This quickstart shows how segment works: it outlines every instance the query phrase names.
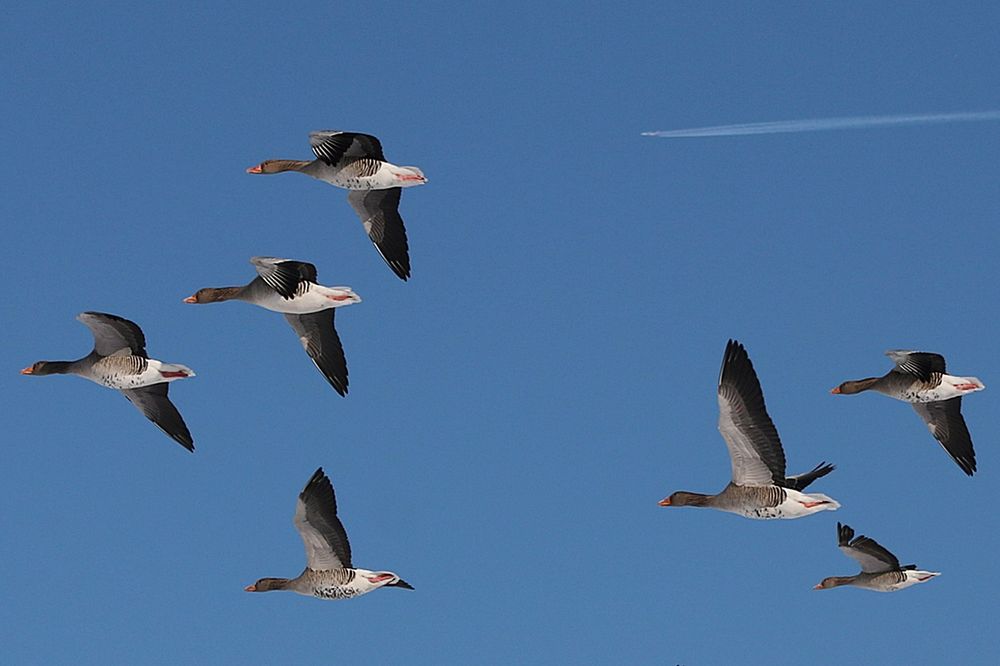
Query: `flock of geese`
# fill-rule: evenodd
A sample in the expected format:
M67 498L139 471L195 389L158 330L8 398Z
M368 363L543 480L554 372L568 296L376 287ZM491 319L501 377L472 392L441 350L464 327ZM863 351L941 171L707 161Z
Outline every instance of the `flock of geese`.
M804 474L786 476L785 454L776 429L766 409L760 382L744 346L731 339L725 349L718 385L719 429L728 447L732 468L732 480L715 496L679 490L660 501L660 506L684 506L707 507L756 519L797 518L841 507L838 502L824 494L801 492L810 484L834 470L834 465L823 462ZM934 436L966 474L971 476L976 470L975 455L970 435L960 411L962 395L986 388L978 378L946 375L944 357L935 353L896 350L885 352L896 364L886 375L844 382L830 391L835 394L851 394L872 390L912 404ZM853 576L824 578L814 589L825 589L846 585L890 593L923 582L941 574L917 569L915 565L901 565L895 556L871 538L864 536L855 537L853 528L838 523L838 545L842 552L858 561L862 572Z
M427 183L423 173L416 167L401 167L386 161L378 138L365 134L322 130L309 135L315 161L268 160L246 170L253 175L297 171L350 191L347 198L382 258L401 280L408 280L411 270L406 233L398 208L402 188ZM244 286L204 288L184 300L188 303L209 303L238 299L284 315L317 368L341 397L348 393L347 360L333 322L336 308L362 301L349 286L328 287L318 284L316 267L312 263L267 257L251 258L258 276ZM94 334L94 349L86 356L74 361L39 361L21 371L25 375L73 374L122 392L150 421L191 452L195 442L179 412L168 397L169 382L196 375L189 367L148 358L144 333L135 322L109 313L85 312L76 317ZM297 578L263 578L244 589L250 592L287 590L324 599L347 599L383 587L414 589L394 572L354 568L346 532L338 516L333 485L322 469L318 468L299 495L293 520L306 548L307 567Z
M787 477L785 455L776 429L766 409L759 380L744 346L733 339L726 346L718 385L719 429L732 457L732 480L715 496L679 490L661 501L659 505L707 507L756 519L798 518L841 506L826 494L802 492L812 483L833 471L834 466L823 461L807 473ZM398 208L402 189L428 182L420 169L386 162L379 139L367 134L322 130L309 135L315 161L267 160L246 170L253 175L297 171L349 191L348 200L382 258L400 280L408 280L411 270L406 233ZM250 260L258 275L245 286L205 287L183 301L196 304L238 300L283 314L316 367L341 397L348 393L348 372L344 350L334 325L336 309L362 300L350 287L319 285L316 267L308 262L256 256ZM25 375L74 374L123 393L150 421L191 452L195 440L168 395L169 382L195 376L189 367L148 358L144 333L133 321L111 314L86 311L77 317L94 335L93 351L76 361L39 361L20 372ZM293 520L306 548L307 567L297 578L263 578L244 589L250 592L286 590L325 599L347 599L383 587L413 588L393 572L354 568L347 534L338 516L334 488L322 468L318 468L299 495ZM944 358L938 354L914 351L889 351L895 367L884 376L844 382L831 392L846 395L872 390L912 404L933 435L967 475L977 471L973 444L960 410L962 396L985 388L977 378L946 375ZM825 578L815 589L850 585L884 592L899 590L940 574L900 564L898 559L875 541L837 523L839 549L859 562L862 572L854 576Z

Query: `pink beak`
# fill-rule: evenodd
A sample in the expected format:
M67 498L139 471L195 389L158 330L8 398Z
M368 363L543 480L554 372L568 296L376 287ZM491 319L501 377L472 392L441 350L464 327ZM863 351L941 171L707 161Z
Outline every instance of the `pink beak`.
M261 174L262 170L261 165L255 165L257 166L253 166L246 169L246 173L253 174Z
M188 303L197 303L197 300L195 296L191 296L184 299L183 298L183 302Z

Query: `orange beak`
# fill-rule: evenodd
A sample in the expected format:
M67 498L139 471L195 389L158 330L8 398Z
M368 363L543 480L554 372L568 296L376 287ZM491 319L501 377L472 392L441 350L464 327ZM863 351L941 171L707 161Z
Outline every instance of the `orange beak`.
M256 590L255 584L251 584L244 588L244 591L251 592L255 592Z
M246 169L246 173L251 174L262 174L262 169L261 165L256 165Z
M823 589L822 585L818 584L811 589L815 590L819 590Z
M25 375L32 375L33 373L33 368L34 367L30 366L25 368L20 371L20 374Z
M659 506L671 506L671 502L669 497L668 497L658 502Z
M831 389L830 393L833 394L840 394L841 392L840 388L839 386L832 389Z
M183 298L183 302L188 303L197 303L197 300L195 296L191 296L184 299Z

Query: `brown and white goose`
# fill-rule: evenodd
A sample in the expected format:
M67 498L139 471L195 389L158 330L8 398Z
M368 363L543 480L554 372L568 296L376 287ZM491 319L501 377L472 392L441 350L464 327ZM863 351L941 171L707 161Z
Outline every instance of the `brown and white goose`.
M343 397L348 393L348 370L342 345L334 325L334 308L361 302L361 298L348 286L328 287L317 284L317 268L311 263L268 257L254 257L250 260L259 275L246 285L242 286L199 289L194 295L183 300L187 303L209 303L230 300L240 300L283 314L298 336L307 354L334 389Z
M386 161L379 139L369 134L331 130L311 132L310 143L317 160L309 161L280 159L268 160L247 169L248 174L270 174L292 171L300 172L338 187L350 190L348 201L360 219L369 237L384 260L397 276L405 281L410 277L410 264L406 232L398 209L402 188L425 184L427 180L420 168L409 166L397 166Z
M244 589L249 592L264 592L274 590L290 590L299 594L325 599L346 599L361 595L385 586L414 589L393 572L353 568L351 560L351 551L346 532L337 514L337 505L332 485L322 468L318 468L299 496L293 521L305 545L308 566L297 578L263 578Z
M830 393L848 395L872 390L902 401L911 403L932 434L965 473L972 476L977 469L974 449L970 434L961 412L961 396L985 389L984 385L977 377L959 377L946 374L945 358L939 354L916 351L890 350L885 353L895 362L895 367L884 376L847 381L832 389Z
M797 518L825 510L835 510L841 505L824 494L806 494L801 492L813 481L833 471L834 465L821 463L808 473L785 477L785 455L776 429L766 409L759 381L745 348L736 340L729 340L725 350L718 387L719 418L718 427L728 447L732 465L732 480L720 493L713 495L679 491L660 501L660 506L686 506L707 507L738 514L752 519Z
M839 547L844 554L858 561L862 570L858 575L842 577L826 577L813 589L829 589L834 587L848 585L883 592L897 591L918 583L923 583L941 573L917 570L915 565L901 566L897 558L885 548L869 537L863 536L854 537L854 530L848 526L837 523Z
M180 414L167 396L169 382L196 375L191 369L182 365L165 363L147 357L144 333L134 322L115 315L96 312L83 312L76 318L90 329L94 337L94 348L86 357L73 361L39 361L20 371L25 375L73 374L110 388L118 390L149 419L165 433L190 451L194 450L193 439Z

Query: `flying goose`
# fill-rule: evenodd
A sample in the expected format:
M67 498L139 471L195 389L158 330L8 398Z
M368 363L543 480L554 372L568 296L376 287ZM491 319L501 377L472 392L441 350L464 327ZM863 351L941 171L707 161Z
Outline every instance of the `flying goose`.
M776 429L767 413L759 381L744 346L735 340L729 340L725 350L718 387L719 418L718 427L728 447L732 465L732 480L718 495L707 495L679 490L659 502L660 506L685 506L708 507L756 519L797 518L825 510L835 510L841 505L824 494L806 494L801 492L812 482L832 471L834 466L823 462L807 473L785 477L785 455Z
M94 337L94 348L86 357L73 361L39 361L20 371L24 375L74 374L112 389L117 389L150 420L165 433L190 451L194 450L193 439L181 416L168 397L168 383L175 380L195 376L194 372L184 365L164 363L147 357L144 333L134 322L115 315L96 312L83 312L76 317L90 329Z
M832 389L830 393L848 395L873 390L899 400L911 403L932 434L967 475L972 476L977 468L972 440L961 411L961 395L985 389L984 385L977 377L959 377L946 374L945 358L940 354L916 351L892 350L886 352L896 365L885 376L847 381Z
M361 298L348 287L328 287L317 284L317 272L314 264L292 260L268 257L254 257L250 260L259 275L245 286L200 289L194 295L184 299L185 303L209 303L230 300L240 300L283 314L298 336L307 354L334 389L343 397L348 393L348 370L342 345L334 325L334 308L361 302Z
M335 186L350 190L348 201L360 219L369 237L384 260L397 276L404 281L410 277L410 265L406 232L398 209L402 188L425 184L427 179L419 168L411 166L397 166L386 161L379 140L370 134L329 130L310 132L310 144L317 159L310 161L280 159L268 160L247 169L249 174L271 174L289 171L297 171Z
M848 585L883 592L897 591L918 583L923 583L941 573L917 570L915 565L901 566L897 558L885 548L869 537L863 536L854 537L854 530L848 526L837 524L839 547L844 554L858 561L862 570L858 575L843 577L826 577L813 589L828 589L839 586Z
M308 566L297 578L263 578L244 589L249 592L264 592L274 590L290 590L300 594L325 599L345 599L362 595L384 586L414 589L393 572L353 568L351 560L351 550L346 532L337 514L336 501L332 485L321 466L313 475L299 496L293 521L305 545Z

